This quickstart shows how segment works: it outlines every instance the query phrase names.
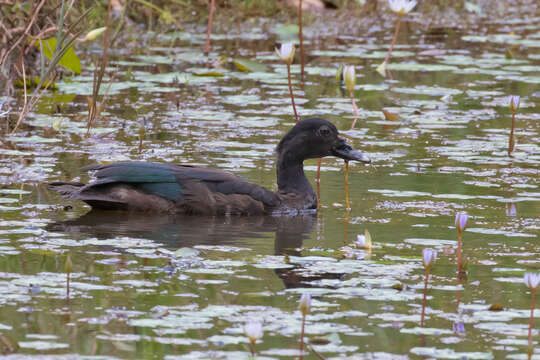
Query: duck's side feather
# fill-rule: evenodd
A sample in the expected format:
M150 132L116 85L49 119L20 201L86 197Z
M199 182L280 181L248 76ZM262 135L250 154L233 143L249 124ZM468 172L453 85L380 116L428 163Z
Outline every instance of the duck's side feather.
M222 170L185 165L138 162L124 162L111 164L86 166L82 170L95 171L96 181L86 185L71 183L54 183L49 187L69 198L82 200L95 208L170 212L196 214L238 214L245 215L266 213L267 209L279 206L280 200L276 194L262 187Z

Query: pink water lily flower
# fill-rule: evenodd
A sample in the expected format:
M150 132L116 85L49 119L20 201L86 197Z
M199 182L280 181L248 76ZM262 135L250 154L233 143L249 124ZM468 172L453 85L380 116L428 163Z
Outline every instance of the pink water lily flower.
M423 258L423 262L424 266L426 269L431 267L437 259L437 254L438 254L436 250L429 248L424 248L422 252Z
M459 233L462 233L465 229L467 225L468 219L468 214L464 212L460 212L456 214L455 221L455 225Z

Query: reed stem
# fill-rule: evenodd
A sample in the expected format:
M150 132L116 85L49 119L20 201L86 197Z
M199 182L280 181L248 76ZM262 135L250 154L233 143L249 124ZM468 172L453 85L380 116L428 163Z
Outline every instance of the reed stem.
M207 29L207 33L205 45L205 49L204 51L205 55L208 55L210 51L210 46L211 46L210 42L210 38L212 25L213 14L215 6L215 0L211 0L210 3L209 15Z
M303 83L304 79L304 67L305 63L304 56L303 35L302 16L302 0L299 0L298 12L299 24L299 32L300 52L301 73L301 80Z

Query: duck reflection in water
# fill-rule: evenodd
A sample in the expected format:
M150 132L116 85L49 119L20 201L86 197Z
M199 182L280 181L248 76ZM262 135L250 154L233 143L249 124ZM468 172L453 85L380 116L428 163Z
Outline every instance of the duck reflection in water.
M274 255L301 256L300 249L304 240L308 239L313 231L317 219L315 214L305 214L293 216L213 217L174 216L110 211L92 211L78 218L50 224L46 227L46 231L66 233L75 238L95 237L99 239L109 239L117 237L127 237L147 239L160 243L167 248L174 249L184 247L193 247L197 245L221 245L245 247L258 239L271 238L275 233L274 248ZM343 274L303 274L299 265L294 267L285 269L275 269L275 273L281 278L287 288L296 287L308 287L310 281L326 278L340 278Z

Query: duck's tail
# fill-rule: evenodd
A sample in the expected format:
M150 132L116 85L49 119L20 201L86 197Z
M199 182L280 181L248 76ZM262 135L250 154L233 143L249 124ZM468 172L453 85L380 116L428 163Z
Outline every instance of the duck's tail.
M82 187L84 187L86 184L75 182L53 182L48 184L48 189L60 193L64 198L71 199L79 199L78 195Z

